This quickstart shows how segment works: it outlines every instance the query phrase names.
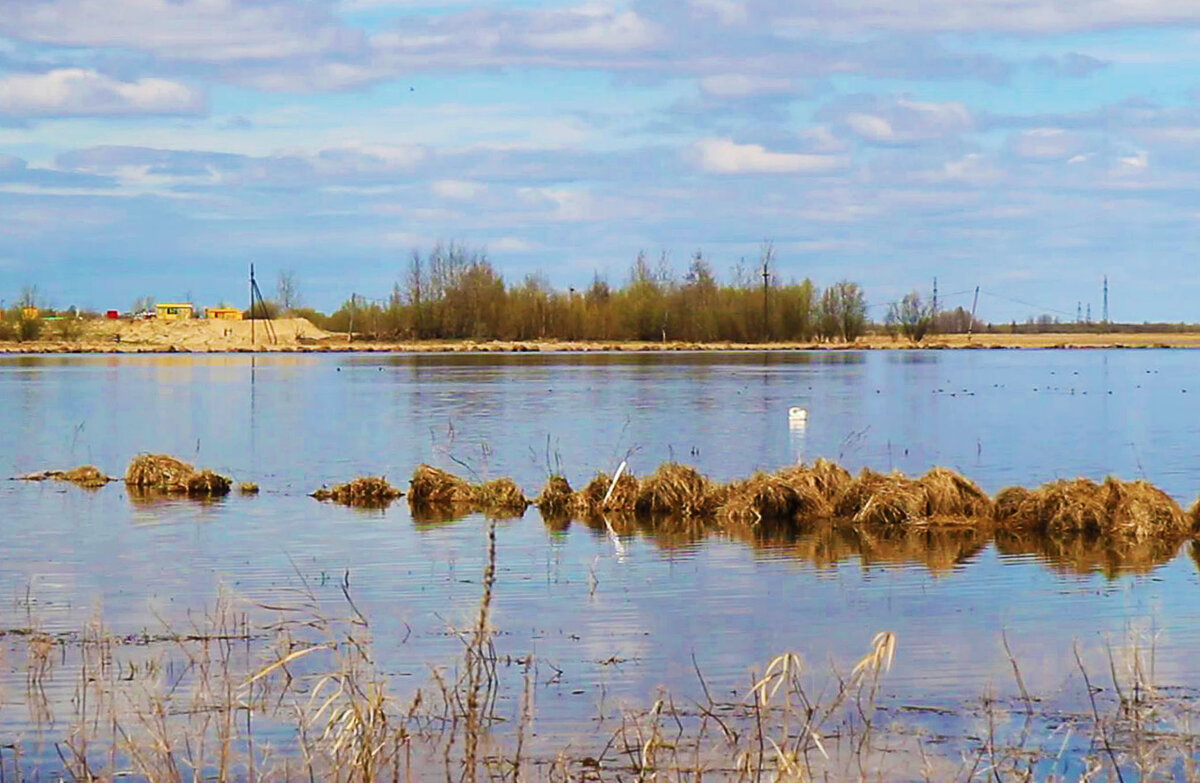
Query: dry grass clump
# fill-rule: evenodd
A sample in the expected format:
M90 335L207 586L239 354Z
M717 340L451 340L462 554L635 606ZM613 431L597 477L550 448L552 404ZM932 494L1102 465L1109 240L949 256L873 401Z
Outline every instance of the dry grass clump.
M385 507L404 494L383 477L366 476L357 478L347 483L335 485L332 489L321 488L310 495L320 501L333 501L344 505L374 508Z
M519 516L523 514L530 503L519 486L510 478L505 477L486 482L473 488L473 504L483 510L493 514Z
M70 482L82 487L91 489L104 487L107 483L118 480L108 476L97 468L89 465L85 465L67 471L53 470L30 474L20 477L24 481L43 481L51 479Z
M811 465L802 465L785 468L776 473L779 477L795 488L808 487L819 493L831 505L854 479L849 472L840 466L824 458L819 458Z
M1053 534L1079 534L1130 539L1137 541L1153 537L1180 538L1192 529L1192 521L1169 495L1145 481L1124 482L1110 477L1100 484L1085 478L1055 481L1030 491L1017 502L1015 493L997 508L997 521L1006 528L1026 529Z
M994 502L994 514L996 519L1006 519L1013 516L1030 495L1030 491L1024 487L1015 486L1002 489L997 495Z
M941 467L934 467L916 482L924 492L926 505L925 513L931 517L954 517L966 519L991 519L993 515L994 505L990 497L972 481L954 471Z
M473 487L465 480L443 470L423 464L417 467L410 482L409 499L413 505L471 505L474 501Z
M894 525L930 521L990 521L993 516L993 502L977 485L959 474L946 468L936 467L918 479L911 479L900 473L882 474L866 469L843 489L834 503L834 513L839 517L870 525Z
M259 494L259 484L252 482L241 482L238 486L240 494L247 495Z
M125 483L134 488L172 494L185 494L191 496L222 496L228 494L232 485L231 479L207 470L197 472L193 466L169 455L140 454L133 459L126 473Z
M725 522L737 525L757 525L764 522L794 521L801 510L804 499L798 491L776 475L758 472L744 481L734 482L728 486L724 502L720 508L720 515Z
M546 486L533 502L543 514L543 516L557 518L569 514L573 490L565 476L555 474L550 477Z
M721 492L704 476L691 467L672 462L662 464L651 476L641 482L640 492L635 502L636 511L640 514L669 515L683 518L712 516L721 502Z
M611 497L607 495L613 483L612 478L601 471L585 487L573 496L571 505L573 514L584 516L596 516L608 511L624 511L631 512L635 510L640 490L640 483L636 477L628 472L623 472L612 489ZM604 500L608 496L607 504Z

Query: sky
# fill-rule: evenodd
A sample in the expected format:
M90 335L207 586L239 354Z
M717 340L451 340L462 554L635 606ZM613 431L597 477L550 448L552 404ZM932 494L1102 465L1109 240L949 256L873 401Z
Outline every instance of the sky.
M780 280L857 281L875 310L915 289L928 299L936 276L942 305L969 307L978 285L980 318L1000 322L1048 313L1072 321L1080 310L1100 319L1105 275L1112 321L1200 321L1200 286L1190 257L1200 237L1200 2L1173 0L510 0L5 0L0 15L0 300L11 302L29 285L48 306L127 309L138 297L243 303L250 262L269 297L280 272L293 271L303 304L331 311L352 295L385 299L412 256L451 239L483 250L509 283L537 273L557 287L584 287L598 274L620 285L639 251L667 259L678 275L698 250L726 280L740 261L753 265L765 240L774 244Z

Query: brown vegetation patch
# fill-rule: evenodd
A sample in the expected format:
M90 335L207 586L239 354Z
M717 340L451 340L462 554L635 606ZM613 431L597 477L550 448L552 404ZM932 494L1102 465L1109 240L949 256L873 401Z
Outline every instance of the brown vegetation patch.
M520 487L510 478L505 477L486 482L472 489L474 505L488 513L501 516L521 516L530 504Z
M993 502L974 482L949 469L936 467L918 479L912 479L900 473L882 474L866 469L843 489L834 504L834 512L838 517L852 520L856 523L874 525L894 525L926 522L932 520L943 522L971 522L990 521L993 516Z
M354 479L347 483L335 485L332 489L321 488L310 495L320 501L332 501L345 505L374 508L385 507L404 494L382 477L367 476Z
M104 487L107 483L118 480L108 476L97 468L93 466L88 465L79 467L66 471L52 470L20 476L20 480L31 481L43 481L51 479L73 483L81 487L91 489Z
M534 502L544 516L560 517L569 514L572 496L574 492L567 479L561 475L551 475L546 486L537 497Z
M443 470L422 464L415 471L410 483L409 498L411 504L418 505L471 505L474 500L474 493L470 484L465 480Z
M941 467L934 467L917 481L925 496L925 514L930 517L954 517L964 519L991 519L993 515L994 505L990 497L972 481L954 471Z
M206 496L215 497L228 494L232 485L231 479L207 470L197 472L193 466L169 455L140 454L133 459L127 471L125 482L128 486L143 490L172 494L181 494L200 497Z
M748 479L730 484L720 512L723 521L737 525L757 525L763 522L794 521L802 507L803 498L797 490L775 475L758 472Z
M1007 529L1026 529L1052 534L1082 534L1096 537L1123 538L1138 541L1153 537L1178 539L1191 530L1192 521L1169 495L1145 481L1124 482L1111 477L1099 484L1085 478L1055 481L1029 491L1021 498L1015 491L997 506L997 522Z
M252 482L241 482L238 486L240 494L247 495L254 495L259 493L259 484Z
M636 477L628 472L623 472L614 487L611 477L601 471L582 489L572 497L572 512L579 516L595 516L611 511L624 511L631 512L635 510L640 490L640 483Z
M673 517L711 517L721 502L721 493L708 479L693 468L672 462L662 464L653 474L641 481L640 492L635 502L635 510L642 515L669 515Z
M802 487L809 487L819 493L831 506L849 484L854 480L850 473L840 466L824 458L819 458L811 465L803 465L788 467L778 471L776 475L798 490Z
M886 475L864 468L857 477L843 487L834 502L834 513L838 518L852 519L862 510L874 492L896 478L899 474Z

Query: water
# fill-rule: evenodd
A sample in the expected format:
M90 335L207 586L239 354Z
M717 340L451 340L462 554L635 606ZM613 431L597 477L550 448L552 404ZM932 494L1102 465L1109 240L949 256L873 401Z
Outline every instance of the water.
M93 493L58 483L0 482L0 629L35 623L51 632L75 631L97 613L119 634L181 623L224 589L252 602L277 603L307 580L323 603L343 607L339 583L348 574L356 604L371 621L377 659L402 691L427 682L429 664L452 661L462 646L449 629L466 623L477 605L485 552L482 517L436 524L414 523L404 502L372 513L316 503L307 492L363 473L384 474L400 485L422 461L481 478L509 475L534 495L550 471L563 471L576 486L625 459L642 474L673 457L722 480L823 455L847 466L919 473L938 464L961 470L987 490L1078 475L1148 478L1187 505L1200 490L1198 352L1145 350L528 355L196 355L0 358L0 473L11 475L90 463L118 475L138 451L165 452L262 486L263 494L208 503L135 501L119 483ZM1105 554L1052 558L1035 548L965 538L939 542L846 540L826 531L762 545L716 537L697 542L638 535L619 543L578 523L555 533L532 511L499 527L495 625L500 654L536 653L546 667L538 720L567 734L620 703L646 703L660 685L684 694L698 689L692 658L715 690L745 693L750 671L784 650L798 650L816 666L857 661L876 630L895 631L900 649L887 686L895 703L954 704L987 688L1014 688L999 634L1005 630L1031 691L1057 693L1073 687L1075 641L1092 651L1142 632L1158 634L1157 674L1169 683L1194 685L1190 658L1198 643L1197 570L1187 551L1102 574ZM29 718L13 695L0 703L0 739L27 731ZM795 404L810 409L807 427L789 427L785 411ZM26 675L11 662L0 665L0 691Z

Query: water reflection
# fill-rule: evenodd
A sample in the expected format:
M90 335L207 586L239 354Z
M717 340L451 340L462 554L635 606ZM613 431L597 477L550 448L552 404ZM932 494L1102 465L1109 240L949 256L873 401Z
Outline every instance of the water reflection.
M1083 575L1098 573L1111 580L1126 574L1146 574L1171 561L1179 551L1185 537L1152 538L1141 540L1102 539L1084 534L1062 535L1050 535L1011 531L998 531L995 537L997 550L1003 555L1034 555L1057 571ZM1188 548L1194 555L1195 543Z

